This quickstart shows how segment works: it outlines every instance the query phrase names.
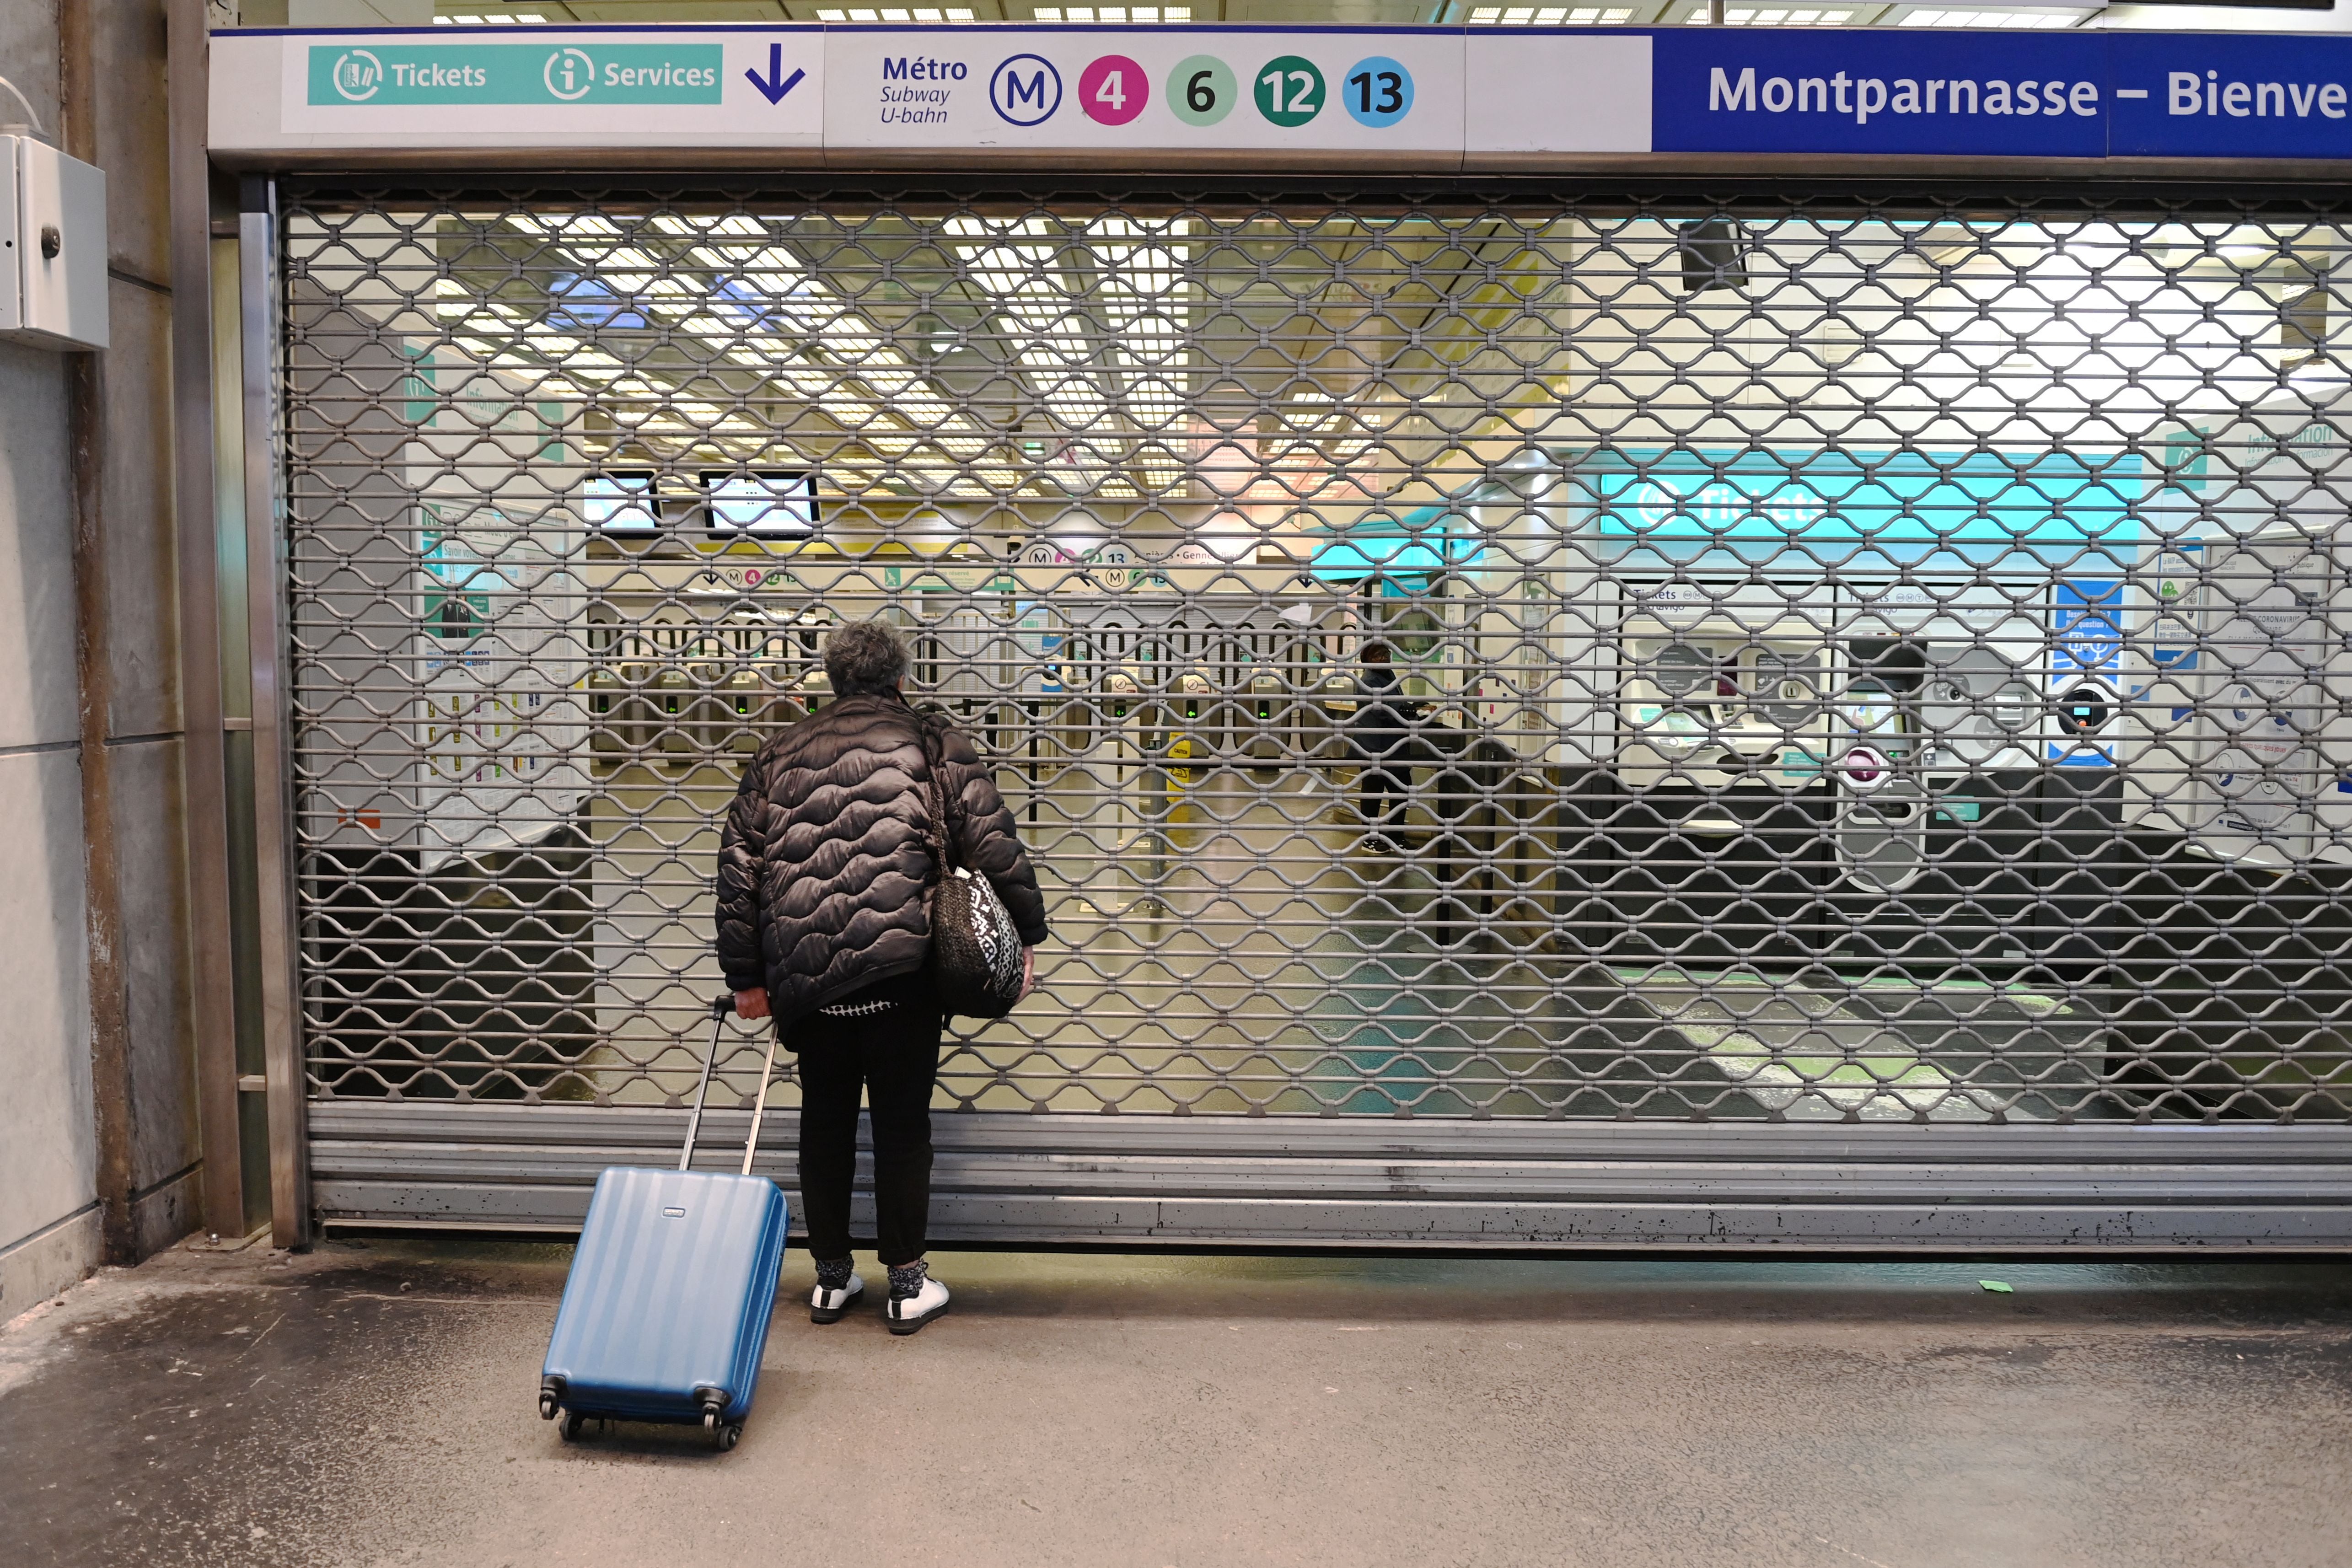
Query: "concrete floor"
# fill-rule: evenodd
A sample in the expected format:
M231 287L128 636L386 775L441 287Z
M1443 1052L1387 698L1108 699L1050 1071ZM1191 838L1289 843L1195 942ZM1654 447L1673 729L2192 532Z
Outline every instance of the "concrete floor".
M2331 1265L2061 1266L1167 1258L938 1255L959 1310L908 1341L864 1315L824 1330L780 1311L754 1416L733 1454L647 1426L567 1448L534 1412L535 1380L568 1255L563 1247L380 1241L328 1245L307 1256L181 1251L93 1280L0 1332L0 1563L808 1565L861 1561L971 1565L1543 1564L1927 1568L1958 1564L2321 1565L2352 1563L2352 1268ZM786 1288L806 1290L805 1258L793 1255Z

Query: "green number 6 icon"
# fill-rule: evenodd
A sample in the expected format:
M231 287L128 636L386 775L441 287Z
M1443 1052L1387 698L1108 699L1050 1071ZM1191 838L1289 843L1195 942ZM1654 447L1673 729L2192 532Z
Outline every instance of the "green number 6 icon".
M1202 55L1185 58L1172 68L1165 84L1165 100L1179 119L1188 124L1205 127L1220 122L1231 110L1238 97L1236 79L1227 64L1213 57Z

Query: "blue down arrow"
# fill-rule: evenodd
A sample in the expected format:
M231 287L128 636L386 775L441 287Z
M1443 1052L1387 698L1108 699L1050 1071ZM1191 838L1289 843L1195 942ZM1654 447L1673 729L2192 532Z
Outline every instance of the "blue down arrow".
M781 101L805 76L804 70L796 68L787 79L782 76L782 43L771 43L767 74L764 79L756 68L747 68L744 74L752 86L772 105Z

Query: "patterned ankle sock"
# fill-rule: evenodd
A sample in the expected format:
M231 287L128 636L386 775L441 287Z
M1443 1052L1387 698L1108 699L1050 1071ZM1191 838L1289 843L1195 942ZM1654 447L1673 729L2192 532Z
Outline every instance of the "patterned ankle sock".
M912 1263L888 1267L891 1299L895 1300L909 1300L919 1293L928 1277L928 1259L919 1259Z
M817 1283L821 1288L830 1290L839 1290L846 1288L852 1275L852 1258L846 1257L834 1260L815 1259Z

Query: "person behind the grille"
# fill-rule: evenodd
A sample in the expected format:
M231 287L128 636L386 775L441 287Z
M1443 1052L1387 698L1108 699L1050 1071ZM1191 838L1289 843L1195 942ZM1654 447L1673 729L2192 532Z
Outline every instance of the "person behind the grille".
M1349 743L1360 767L1361 814L1368 826L1377 831L1402 826L1410 792L1409 763L1412 745L1412 704L1399 701L1399 684L1388 646L1375 641L1362 648L1361 700L1348 726Z
M1024 995L1034 982L1035 946L1048 935L1043 901L1013 822L971 741L934 715L918 715L902 694L908 651L895 628L872 621L835 629L823 650L834 701L769 740L746 769L723 831L717 880L718 957L742 1018L772 1017L782 1043L798 1053L803 1092L799 1169L816 1281L810 1302L814 1322L838 1321L865 1289L852 1268L849 1214L861 1089L869 1101L875 1153L877 1258L890 1276L885 1316L893 1333L912 1333L948 1308L948 1289L929 1276L925 1242L932 1159L929 1111L945 1018L925 971L929 950L925 891L937 879L926 725L960 863L990 878L1024 943Z

